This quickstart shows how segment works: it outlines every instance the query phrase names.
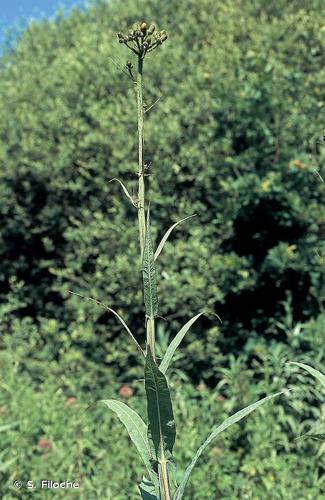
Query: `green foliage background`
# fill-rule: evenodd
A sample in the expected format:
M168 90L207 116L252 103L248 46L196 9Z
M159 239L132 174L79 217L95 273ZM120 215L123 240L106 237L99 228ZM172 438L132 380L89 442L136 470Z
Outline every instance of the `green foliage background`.
M165 247L158 264L160 313L168 322L160 321L159 333L164 343L194 314L207 308L221 315L221 326L211 317L201 319L186 337L173 374L180 420L188 421L191 454L184 443L178 458L185 467L192 452L225 409L215 410L217 396L226 397L226 413L292 381L285 367L285 360L304 360L321 369L324 358L324 206L324 185L315 171L323 172L325 148L321 143L324 107L324 26L320 14L322 1L173 1L117 1L93 3L85 12L74 10L66 17L59 14L54 21L32 23L1 61L0 76L0 291L0 345L3 357L10 366L3 374L16 373L16 387L24 387L25 409L52 402L53 394L77 395L83 403L114 395L120 383L142 376L134 348L106 310L69 294L68 289L103 301L123 315L140 340L144 340L143 312L136 213L111 178L118 177L135 193L137 150L135 99L134 86L121 69L129 56L116 39L116 31L123 31L140 18L150 20L169 32L169 41L145 61L145 101L148 106L160 96L159 102L146 116L146 162L153 162L149 179L153 236L158 240L172 223L195 212L199 215L179 227ZM223 442L221 458L211 454L194 480L189 498L265 498L297 498L303 489L305 498L322 498L324 460L315 443L294 441L301 425L306 426L309 418L321 418L317 392L306 401L308 390L274 406L266 416L256 415ZM121 445L121 457L109 454L106 425L119 434L119 426L101 415L95 425L90 414L80 442L89 441L83 463L97 471L99 482L84 489L85 498L118 498L121 482L130 488L140 472L122 471L112 480L106 472L135 461ZM12 463L3 475L4 485L13 477L30 476L29 463L38 471L40 466L33 438L52 429L40 422L34 434L20 429L14 436L26 436L21 446L23 460ZM3 381L3 420L22 423L15 386ZM74 433L74 414L67 416L65 407L57 403L51 422L61 422L56 439L64 443L68 432ZM55 477L58 456L48 453L49 475ZM179 396L180 370L184 370L185 396ZM8 434L8 458L18 453L19 446L12 451L12 435ZM206 477L213 465L217 481L207 484ZM201 395L194 390L198 383L205 388ZM303 375L299 384L310 388ZM91 473L78 462L83 475ZM205 419L201 426L200 408Z

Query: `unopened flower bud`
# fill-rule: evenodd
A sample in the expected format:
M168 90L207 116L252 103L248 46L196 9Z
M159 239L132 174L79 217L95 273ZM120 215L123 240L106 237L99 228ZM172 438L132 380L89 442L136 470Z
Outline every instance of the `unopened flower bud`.
M140 28L141 32L145 34L147 33L147 29L148 27L146 22L142 22L144 23L141 23Z
M144 57L146 54L160 45L167 39L167 34L165 30L161 31L160 32L156 30L156 26L153 24L148 25L144 20L143 22L133 25L133 28L125 35L119 32L118 37L119 42L127 45L134 52L140 56ZM128 45L128 42L136 42L137 49ZM130 66L128 61L126 66L130 71L133 66Z
M151 24L149 27L149 28L147 32L148 35L152 35L154 33L155 29L156 28L154 24Z

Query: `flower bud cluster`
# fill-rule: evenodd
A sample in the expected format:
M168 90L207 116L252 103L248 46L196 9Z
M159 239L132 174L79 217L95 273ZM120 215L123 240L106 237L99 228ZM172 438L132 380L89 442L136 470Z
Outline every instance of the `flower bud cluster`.
M139 56L143 58L145 55L153 50L163 43L167 39L167 35L166 31L157 31L155 25L153 24L148 25L146 22L136 24L127 34L118 33L118 39L120 43L124 43L127 47Z

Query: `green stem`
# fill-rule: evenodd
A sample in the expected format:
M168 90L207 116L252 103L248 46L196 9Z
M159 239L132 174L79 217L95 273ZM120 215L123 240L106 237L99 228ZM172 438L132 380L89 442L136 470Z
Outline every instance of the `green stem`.
M143 97L143 87L142 83L143 73L143 59L142 55L138 55L138 62L137 85L138 122L138 154L139 152L138 161L138 174L139 178L138 189L138 212L139 230L139 234L141 257L141 261L143 256L145 237L145 194L144 171L144 120Z
M142 260L144 250L145 238L145 229L146 225L145 220L145 194L144 171L144 119L143 96L143 86L142 82L143 76L143 58L141 54L138 58L137 93L138 115L138 150L139 154L138 159L138 175L139 179L138 190L138 210L139 232L141 259ZM154 318L148 318L147 323L147 343L150 347L153 358L155 359L155 325Z
M144 170L144 119L143 96L143 56L140 52L138 56L137 91L138 119L138 178L138 212L139 234L141 260L142 262L144 249L146 228L145 211L145 193ZM158 466L159 474L159 485L162 500L171 500L168 470L163 448L162 448ZM155 354L155 320L152 316L147 319L146 327L147 345L149 347L154 360L156 359Z
M171 500L170 488L169 481L167 465L167 461L164 456L164 454L162 451L162 457L159 461L159 470L160 468L159 479L160 489L162 497L162 500Z

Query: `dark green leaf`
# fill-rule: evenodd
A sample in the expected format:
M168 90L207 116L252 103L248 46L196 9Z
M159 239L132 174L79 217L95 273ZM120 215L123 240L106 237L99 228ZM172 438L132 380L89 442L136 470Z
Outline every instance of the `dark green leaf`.
M154 484L150 481L143 477L142 481L139 486L139 488L142 500L158 500L158 495L157 497L156 492Z
M157 461L162 453L167 458L171 458L176 435L175 423L170 394L166 378L162 372L158 368L149 349L146 357L145 370L145 388L147 397L148 415L148 434L149 438L152 442Z

